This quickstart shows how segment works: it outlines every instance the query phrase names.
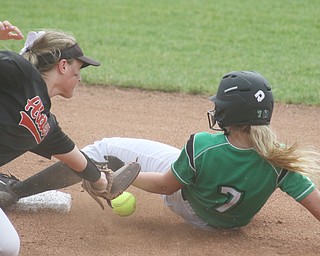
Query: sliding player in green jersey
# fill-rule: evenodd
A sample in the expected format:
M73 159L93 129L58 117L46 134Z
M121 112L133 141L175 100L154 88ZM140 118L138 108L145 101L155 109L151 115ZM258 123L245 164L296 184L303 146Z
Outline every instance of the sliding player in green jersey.
M244 71L227 73L221 81L216 95L209 99L215 104L215 109L208 112L209 122L212 129L221 131L213 133L200 132L191 136L182 150L157 142L143 139L123 138L106 138L84 148L83 151L92 158L102 162L105 154L115 156L126 162L137 160L141 166L141 171L133 185L146 191L163 195L165 203L169 208L182 217L189 223L205 228L210 227L229 228L246 226L260 210L274 191L278 188L285 192L310 211L320 221L320 193L308 176L319 173L320 163L319 153L302 149L295 145L281 145L269 126L273 110L273 97L270 86L264 77L255 72Z

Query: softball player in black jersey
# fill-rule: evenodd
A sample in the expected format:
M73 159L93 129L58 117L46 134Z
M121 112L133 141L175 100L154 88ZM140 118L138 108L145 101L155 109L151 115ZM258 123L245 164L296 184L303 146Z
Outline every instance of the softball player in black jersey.
M112 191L111 197L119 195L133 181L120 182L115 182L116 179L120 181L129 173L137 173L138 169L133 171L123 167L116 175L102 173L93 162L75 146L74 142L62 131L54 115L50 112L51 104L51 98L58 95L67 98L72 98L74 89L81 80L80 70L90 65L99 66L99 62L85 56L72 35L59 31L28 32L25 45L19 54L8 51L0 51L0 167L28 151L50 159L52 155L61 161L23 181L19 181L13 175L0 174L0 208L5 208L16 202L21 198L46 191L53 190L69 186L84 180L88 181L95 190L100 191ZM1 209L0 214L0 255L17 255L19 250L19 237ZM22 39L23 37L19 29L4 20L0 25L0 39ZM113 183L107 187L109 177L113 176Z

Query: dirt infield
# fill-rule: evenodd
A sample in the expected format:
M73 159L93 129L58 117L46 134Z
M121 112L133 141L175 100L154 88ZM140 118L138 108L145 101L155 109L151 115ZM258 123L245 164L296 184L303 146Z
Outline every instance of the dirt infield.
M41 256L50 255L69 256L74 255L78 256L135 255L139 256L162 255L276 255L320 255L320 224L309 213L285 194L279 191L274 194L263 209L247 227L235 230L201 231L189 226L163 206L160 196L146 193L130 186L129 190L137 197L137 209L134 215L127 217L116 216L109 208L103 211L81 188L80 183L61 191L72 194L73 202L70 213L64 215L50 212L32 213L7 213L21 236L21 256ZM209 131L207 122L206 111L212 107L207 96L197 96L178 94L173 94L107 87L92 87L80 86L72 99L54 98L52 111L57 117L61 126L80 148L104 137L118 136L127 137L139 137L156 140L181 148L191 134L200 131ZM319 128L320 108L303 106L276 104L272 122L272 126L282 141L306 143L320 147ZM51 161L27 153L1 169L1 171L9 170L20 179L24 179L51 164Z

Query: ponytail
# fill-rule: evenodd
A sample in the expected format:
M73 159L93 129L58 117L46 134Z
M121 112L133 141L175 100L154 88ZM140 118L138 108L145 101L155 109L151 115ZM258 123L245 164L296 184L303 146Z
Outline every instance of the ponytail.
M269 126L264 125L260 126L251 126L250 129L249 136L251 139L254 148L257 152L262 157L272 164L272 165L286 169L290 171L297 172L307 175L311 175L312 176L320 174L320 155L315 149L311 148L300 148L297 143L290 145L285 145L279 143L275 134L270 128Z

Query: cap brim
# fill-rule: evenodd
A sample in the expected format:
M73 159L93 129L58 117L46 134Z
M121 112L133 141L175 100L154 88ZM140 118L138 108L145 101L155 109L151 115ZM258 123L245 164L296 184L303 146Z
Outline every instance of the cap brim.
M94 60L91 58L84 56L80 56L82 57L77 57L75 58L83 62L83 66L82 64L81 68L84 68L90 65L95 66L100 66L101 64L101 63L95 60Z

